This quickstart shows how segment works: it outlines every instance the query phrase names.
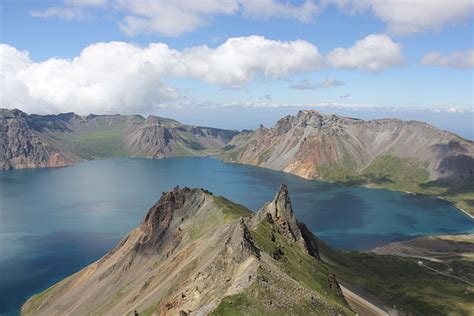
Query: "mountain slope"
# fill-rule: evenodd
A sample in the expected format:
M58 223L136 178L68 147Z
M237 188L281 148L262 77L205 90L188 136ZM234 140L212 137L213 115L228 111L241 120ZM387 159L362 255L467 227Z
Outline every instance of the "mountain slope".
M337 293L327 294L331 289L322 272L320 278L324 281L320 288L312 289L299 282L275 265L271 256L256 247L249 229L261 219L251 218L248 210L221 197L216 197L202 189L176 188L164 195L150 210L139 227L127 235L118 246L98 261L40 294L31 298L22 309L22 314L51 315L107 314L111 315L130 314L135 310L144 315L155 313L162 315L175 315L182 311L205 314L215 311L224 297L241 294L246 295L255 291L270 300L259 299L252 308L262 312L292 310L298 313L311 312L311 306L317 306L318 310L330 315L351 313L349 307ZM308 253L307 244L296 226L296 219L289 212L290 226L284 217L279 225L298 237L288 236L300 253ZM286 187L277 195L276 200L268 205L259 218L267 220L267 214L274 214L269 210L287 198ZM317 259L306 255L308 261ZM289 210L279 209L282 214Z
M22 307L22 315L80 315L89 314L112 315L133 314L135 310L140 315L289 315L344 315L357 313L367 315L393 310L374 297L373 292L405 314L465 314L474 307L472 299L473 288L460 281L443 276L435 276L414 262L403 258L367 254L339 252L332 250L314 236L305 225L295 218L286 186L282 185L275 198L254 214L243 207L202 189L176 188L164 194L149 211L140 226L131 232L111 251L99 260L41 293L33 296Z
M221 156L224 161L248 164L289 172L307 178L337 182L343 184L371 185L442 196L458 203L459 207L474 211L474 195L472 189L474 174L474 143L463 139L451 133L437 129L422 122L393 119L383 119L367 121L331 115L322 115L315 111L309 110L300 112L295 116L287 116L278 121L273 128L261 128L254 131L245 131L234 137Z
M218 153L238 132L233 131L186 125L180 123L174 120L151 116L146 119L137 115L89 115L84 117L71 113L55 115L29 115L18 110L12 110L0 109L0 170L20 168L55 167L68 165L85 160L110 157L125 156L156 158L164 158L178 156L198 156Z

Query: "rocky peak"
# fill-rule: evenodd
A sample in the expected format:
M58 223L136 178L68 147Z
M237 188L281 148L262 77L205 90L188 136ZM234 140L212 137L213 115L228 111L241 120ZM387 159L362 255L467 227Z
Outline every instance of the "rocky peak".
M163 193L161 197L155 205L149 210L139 228L144 232L144 236L140 244L149 244L156 245L161 242L172 221L176 211L182 208L188 200L192 200L206 193L202 190L198 189L191 189L187 187L181 188L177 185L173 190Z
M309 255L319 259L319 252L317 248L317 240L308 228L302 223L298 222L294 214L287 186L283 183L277 192L273 201L268 203L257 212L252 219L252 225L254 226L265 220L274 225L276 230L291 240L301 245Z
M318 112L314 110L301 110L303 111L299 111L295 118L296 118L296 124L303 127L310 126L318 128L322 127L322 123L324 116L322 115Z
M282 184L276 195L272 202L268 203L262 208L258 212L255 216L255 221L259 222L263 220L267 220L271 223L276 225L281 233L294 241L302 239L300 230L298 227L298 223L295 217L291 203L290 196L286 184Z
M171 119L161 117L153 115L149 115L145 120L145 125L156 125L163 126L161 125L168 126L172 126L178 125L182 124L178 121Z
M359 120L351 118L340 116L334 114L324 115L314 110L300 110L296 116L287 116L283 118L278 121L273 129L280 135L287 133L291 128L296 127L312 127L317 129L321 129L334 126L339 126L352 123Z
M22 117L26 117L27 115L26 113L18 109L12 109L0 108L0 117L3 118L9 118Z

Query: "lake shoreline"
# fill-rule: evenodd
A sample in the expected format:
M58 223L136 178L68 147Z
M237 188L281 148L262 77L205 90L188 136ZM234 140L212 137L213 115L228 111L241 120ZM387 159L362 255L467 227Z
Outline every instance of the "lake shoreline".
M209 158L213 158L225 163L237 164L241 165L252 166L259 168L267 169L282 172L293 175L306 180L322 182L323 183L328 183L338 185L344 187L359 187L373 189L378 189L394 191L399 192L403 192L407 194L414 195L420 195L432 197L448 202L450 204L456 209L474 221L474 216L467 211L459 207L453 202L445 198L440 196L423 193L415 192L399 189L389 188L375 185L370 183L363 185L346 185L331 181L305 177L300 175L282 170L278 170L270 168L249 164L242 163L238 162L228 161L224 161L218 158L219 157L214 157L210 156Z
M235 164L249 166L281 172L293 175L306 180L315 181L323 183L328 183L338 185L344 187L360 187L372 189L380 189L401 192L412 195L423 195L437 198L447 202L462 213L472 220L474 220L474 215L460 207L459 207L453 202L441 196L409 191L400 189L390 188L380 186L370 183L363 185L346 185L332 181L312 178L305 177L294 173L265 167L256 165L230 161L225 161L219 158L218 154L211 154L213 155L201 156L180 156L165 158L136 157L112 157L79 161L63 166L46 166L19 168L14 169L0 170L0 174L5 171L20 170L47 169L57 169L71 167L78 164L90 161L97 161L116 158L135 158L153 160L160 160L178 158L208 158L215 159L223 163Z

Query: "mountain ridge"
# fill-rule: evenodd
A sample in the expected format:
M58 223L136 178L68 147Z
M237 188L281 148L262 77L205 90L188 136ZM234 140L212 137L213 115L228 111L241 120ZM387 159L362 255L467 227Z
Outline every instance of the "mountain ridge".
M281 170L307 178L325 177L321 171L316 168L332 161L339 164L350 163L346 159L351 158L356 170L368 167L375 157L391 152L395 156L403 158L412 158L430 162L428 168L430 180L439 178L456 179L474 174L474 142L465 140L451 132L440 130L426 123L417 121L406 121L394 118L385 119L364 120L335 115L323 115L313 110L299 111L296 116L289 115L282 118L271 128L264 128L238 135L230 142L233 147L229 153L232 157L224 156L225 159ZM461 170L449 170L450 166L433 160L448 154L470 160L461 166ZM314 168L299 168L305 165L311 157ZM352 143L340 143L342 137L351 138ZM316 147L314 151L306 152L310 146ZM285 161L286 155L292 155L290 161ZM419 141L427 141L427 145L421 145ZM325 149L325 141L329 143ZM268 152L270 148L276 152ZM250 147L246 153L246 147ZM348 153L350 157L344 157ZM417 137L422 140L413 139Z
M0 109L0 170L10 169L44 167L58 167L70 165L85 160L121 156L153 158L165 158L179 156L201 156L218 153L238 131L226 130L182 124L174 120L150 115L146 118L139 115L94 115L80 116L74 113L64 113L56 115L30 115L18 110L12 110Z
M274 200L259 211L260 216L252 218L250 212L242 216L233 212L234 205L228 201L215 202L215 197L209 192L202 189L176 188L163 194L159 201L149 210L139 227L130 233L110 252L93 264L47 291L52 294L40 302L29 300L22 309L22 313L39 315L54 314L81 314L88 313L113 314L130 314L137 310L141 314L152 305L152 314L175 315L182 311L203 314L213 313L224 297L244 292L262 277L261 270L276 274L306 298L302 301L309 300L311 291L290 278L271 261L271 257L256 246L251 231L262 221L267 221L275 213L272 209L280 205L280 215L276 215L275 228L284 230L297 223L289 204L282 206L281 201L288 198L287 188L282 186ZM343 300L329 301L322 295L314 292L311 300L329 314L350 314L348 306ZM305 253L310 253L302 236L298 241L280 232ZM116 288L125 287L119 301L113 299L115 290L109 289L112 285ZM230 219L217 204L227 203ZM327 287L339 288L336 279L332 277ZM298 226L293 226L294 232L301 237ZM293 293L292 297L298 302L302 302ZM205 223L207 227L198 227ZM160 302L156 307L154 301Z

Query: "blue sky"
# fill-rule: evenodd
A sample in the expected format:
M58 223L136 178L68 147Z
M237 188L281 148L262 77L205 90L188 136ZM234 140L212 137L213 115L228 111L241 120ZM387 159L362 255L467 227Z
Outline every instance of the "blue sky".
M348 0L297 1L257 0L158 1L140 0L67 0L63 1L3 0L1 4L1 30L3 83L1 101L3 107L18 107L29 112L50 113L73 111L80 113L133 113L174 115L189 123L218 125L224 119L230 107L253 113L251 119L239 118L236 128L251 128L249 121L269 121L270 113L294 112L298 108L312 107L325 112L350 113L360 117L395 116L411 112L416 120L424 117L418 113L427 112L427 121L455 131L469 138L473 138L473 54L474 5L472 1L456 0L410 1L400 0L355 2ZM149 43L165 43L167 51L150 48ZM131 46L106 45L113 41L125 43ZM212 111L215 121L202 118ZM120 52L120 58L114 61L112 52ZM86 58L80 53L92 46ZM232 42L232 38L239 38L238 43ZM206 45L205 50L195 48ZM97 48L99 42L107 43Z

